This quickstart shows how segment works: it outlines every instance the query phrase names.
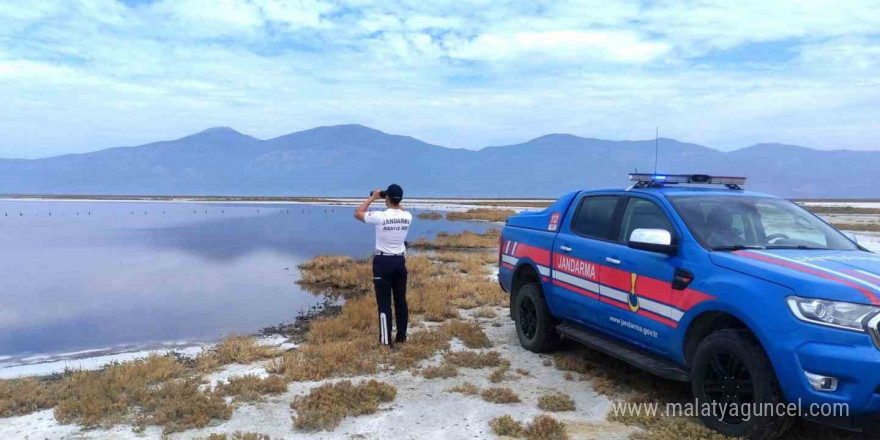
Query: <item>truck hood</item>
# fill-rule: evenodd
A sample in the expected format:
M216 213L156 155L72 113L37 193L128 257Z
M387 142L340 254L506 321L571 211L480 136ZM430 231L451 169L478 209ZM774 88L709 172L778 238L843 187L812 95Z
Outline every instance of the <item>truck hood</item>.
M788 287L800 296L865 304L880 305L880 255L862 251L777 250L743 250L732 252L713 251L709 256L716 265Z

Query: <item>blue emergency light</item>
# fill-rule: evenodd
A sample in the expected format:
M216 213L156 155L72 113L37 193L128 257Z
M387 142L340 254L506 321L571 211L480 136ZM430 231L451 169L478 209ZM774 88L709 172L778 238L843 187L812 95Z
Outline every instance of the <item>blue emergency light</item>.
M731 189L740 189L745 183L746 177L720 176L713 176L702 174L660 174L638 173L633 173L629 175L629 180L635 183L636 188L659 186L667 184L715 184L724 185Z

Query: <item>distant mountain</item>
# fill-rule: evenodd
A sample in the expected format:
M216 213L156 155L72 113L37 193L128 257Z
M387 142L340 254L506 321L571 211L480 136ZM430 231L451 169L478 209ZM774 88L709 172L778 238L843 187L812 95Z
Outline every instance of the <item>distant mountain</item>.
M368 190L395 181L403 185L408 195L428 196L537 197L555 196L571 189L627 185L626 174L634 170L649 171L654 167L654 141L611 141L560 134L547 135L516 145L488 147L478 150L452 149L426 143L412 137L393 135L359 125L340 125L310 129L263 141L224 127L211 129L176 140L33 160L0 159L0 193L155 195L297 195L360 196ZM825 151L780 144L760 144L727 153L670 139L660 139L659 169L665 172L707 173L748 176L747 188L795 198L877 198L877 191L870 183L880 168L880 152Z

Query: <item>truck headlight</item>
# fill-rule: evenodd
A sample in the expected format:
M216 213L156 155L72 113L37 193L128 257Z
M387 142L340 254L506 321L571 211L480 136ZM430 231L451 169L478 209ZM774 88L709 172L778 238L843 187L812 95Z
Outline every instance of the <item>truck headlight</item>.
M811 323L861 332L865 332L866 323L880 308L872 306L851 303L790 296L787 300L789 307L794 315L800 320Z

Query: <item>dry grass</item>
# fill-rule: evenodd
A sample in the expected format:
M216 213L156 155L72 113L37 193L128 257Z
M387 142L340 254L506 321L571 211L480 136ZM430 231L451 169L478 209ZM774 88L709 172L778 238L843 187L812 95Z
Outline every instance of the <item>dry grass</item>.
M530 374L529 370L521 368L517 368L515 371L519 374L523 376L529 376Z
M236 402L248 402L261 400L264 395L276 395L281 394L287 391L287 384L282 377L275 375L271 375L263 379L257 375L249 374L247 375L231 377L226 383L221 383L217 385L216 391L225 396L233 396Z
M55 418L62 423L78 423L87 427L106 426L122 423L133 423L139 426L150 425L162 425L166 433L197 427L203 427L213 419L228 419L232 412L219 393L201 390L199 379L188 376L187 368L172 356L154 356L121 364L112 364L101 371L75 371L64 377L59 384L58 404L55 408Z
M226 434L220 434L218 433L212 434L203 439L210 440L271 440L271 437L267 435L251 432L245 432L237 431L230 435L231 437Z
M0 380L0 418L22 415L53 407L57 403L58 388L57 383L30 378L11 380Z
M446 378L457 377L459 373L458 369L455 365L448 363L444 363L437 366L429 367L425 368L421 370L421 374L424 378L429 379Z
M521 422L514 420L509 414L490 420L489 424L493 431L499 436L520 437L524 437L530 440L564 440L569 438L565 424L548 415L539 415L534 417L531 423L526 426Z
M353 259L347 256L324 255L315 257L309 261L298 266L302 275L297 283L311 287L323 293L337 293L341 292L368 293L373 289L372 259Z
M217 361L222 365L233 363L246 364L276 356L278 354L275 348L259 344L255 337L251 336L232 335L223 339L213 350L217 357Z
M486 389L481 392L481 395L484 401L495 403L513 403L520 402L519 396L509 388L503 387L495 387Z
M478 369L488 367L495 367L501 365L503 361L499 353L494 351L484 352L468 351L463 351L447 352L444 356L445 361L453 365L460 367Z
M462 212L448 212L446 215L446 219L451 221L462 220L482 220L494 222L506 222L507 218L516 214L514 210L503 209L479 208L475 208Z
M294 418L294 425L297 429L306 431L331 430L338 426L345 417L375 413L380 403L392 401L396 396L396 389L388 384L372 380L368 382L362 382L356 385L349 381L343 381L331 384L325 384L313 389L308 395L296 398L291 404L292 408L296 410L297 414Z
M497 253L489 251L457 251L444 250L440 251L434 251L430 256L431 259L442 263L471 264L472 260L486 265L493 265L497 263Z
M500 232L496 229L492 229L484 233L480 234L469 231L465 231L457 234L449 234L442 232L438 233L434 240L421 239L413 243L412 247L418 249L436 250L465 249L497 249L498 245L498 239Z
M818 214L841 214L864 215L873 215L880 214L880 208L869 208L849 206L818 205L804 205L803 207L812 212Z
M425 212L422 212L417 215L418 220L419 219L426 220L439 220L444 218L444 217L443 213L435 211L429 211Z
M475 322L467 322L459 320L453 320L446 323L446 327L452 336L457 338L468 348L476 349L483 348L488 348L493 345L479 324Z
M575 403L569 394L561 392L549 394L539 397L538 406L542 410L555 412L564 411L574 411L576 408Z
M497 317L497 313L492 309L487 307L483 307L474 312L472 316L479 318L487 318L489 319Z
M511 365L509 361L503 361L501 365L492 372L489 377L489 381L492 383L499 383L503 381L508 378L506 373L510 370Z
M880 223L831 223L834 227L840 230L859 231L880 232Z
M448 390L449 392L466 394L467 395L476 395L480 394L480 389L475 385L469 382L464 383L453 387Z
M438 351L448 349L453 334L450 330L451 324L445 324L428 330L410 333L406 344L402 344L393 351L379 345L374 336L362 335L352 339L303 344L297 351L287 352L281 358L270 363L267 369L270 373L283 374L288 381L320 380L332 377L341 377L376 373L384 367L398 370L407 369L432 356Z

